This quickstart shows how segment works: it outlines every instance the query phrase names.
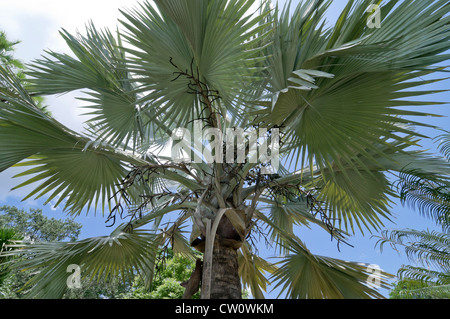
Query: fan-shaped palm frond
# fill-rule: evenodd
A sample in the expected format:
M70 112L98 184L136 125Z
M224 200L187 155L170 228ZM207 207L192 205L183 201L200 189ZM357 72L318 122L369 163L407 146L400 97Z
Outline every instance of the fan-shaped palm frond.
M419 51L446 52L443 43L448 35L445 17L435 23L426 18L432 13L444 14L446 1L414 7L405 3L392 10L397 1L390 1L383 9L385 18L381 32L368 29L361 17L366 15L365 10L373 1L350 1L334 28L326 32L316 28L320 19L309 19L307 15L295 15L291 20L285 9L280 15L280 26L292 23L287 27L277 29L276 37L284 39L273 45L284 54L273 55L272 67L277 69L271 73L283 75L272 79L283 79L272 84L275 95L273 104L265 105L265 111L258 112L266 122L288 127L292 146L299 150L295 156L308 160L301 163L331 168L332 163L340 163L356 169L358 153L369 158L368 150L377 151L376 144L380 143L380 137L392 140L402 140L398 133L416 134L409 130L400 129L397 123L408 123L398 116L415 115L424 115L398 106L433 105L433 102L415 102L401 99L428 93L413 90L424 83L411 81L421 75L415 71L445 60L448 55L438 55L421 59ZM308 89L290 88L286 81L298 70L311 70L312 75L320 76L313 82L315 86ZM320 16L328 2L311 1L304 3L304 8L317 7L310 13ZM414 13L424 16L424 22L419 29L416 23L403 18ZM422 41L422 28L427 28L434 36ZM396 30L409 28L408 39ZM290 51L282 45L294 46ZM402 24L395 17L401 16ZM309 77L310 84L314 78Z
M379 283L380 287L388 288L387 279L391 276L381 271L374 275L371 271L369 265L365 264L345 261L332 258L313 255L304 245L299 239L291 235L289 245L290 254L277 264L278 267L273 274L273 278L275 282L275 288L279 287L291 298L314 299L339 299L344 298L355 299L378 298L382 297L378 292L370 288L371 276L375 276L374 280Z
M39 94L56 94L84 89L87 89L88 97L79 98L90 104L86 107L91 110L84 115L90 115L88 122L94 124L96 136L101 138L116 147L125 147L130 146L137 147L138 139L145 140L150 137L144 130L144 122L148 120L141 110L142 106L137 102L138 96L135 91L134 81L126 63L125 52L121 45L121 38L119 32L116 37L108 30L100 31L91 23L86 27L87 33L86 37L80 34L74 36L65 30L60 33L73 53L75 57L48 51L49 56L30 65L29 75L34 78L39 78L39 82L32 79L30 89Z
M72 214L79 214L83 208L97 208L100 203L103 212L108 203L111 211L113 205L120 201L120 186L127 175L132 166L145 166L155 164L126 152L118 151L107 144L94 142L68 129L55 120L39 110L17 80L4 69L0 69L5 79L9 80L8 91L1 95L3 107L0 111L2 129L1 134L0 150L1 154L0 169L4 170L14 164L19 167L34 166L15 177L32 176L26 181L15 188L39 182L41 183L26 198L33 196L41 197L48 194L47 203L59 196L56 206L65 200L65 209ZM171 175L175 180L187 182L194 189L200 188L196 183L180 175L166 170L164 178L169 180ZM146 193L141 187L138 196ZM139 183L135 182L132 187L138 187ZM153 168L163 170L163 166ZM6 137L16 136L14 140Z
M224 105L210 106L223 117L228 113L239 117L241 105L236 105L236 97L242 97L255 72L253 61L261 57L260 50L251 39L262 27L258 25L265 15L248 15L249 8L256 2L238 0L217 2L197 1L187 3L176 1L156 1L156 9L148 2L142 4L139 11L122 12L127 21L121 21L127 31L125 37L136 49L126 49L131 55L129 62L131 72L136 74L140 91L147 92L142 101L149 101L146 111L157 110L155 114L161 114L161 119L167 123L176 123L176 127L189 127L189 121L196 118L208 116L203 104L207 95L215 94ZM202 100L199 101L193 93L202 90ZM197 77L197 83L180 73L186 71L186 75ZM187 93L186 87L191 88Z

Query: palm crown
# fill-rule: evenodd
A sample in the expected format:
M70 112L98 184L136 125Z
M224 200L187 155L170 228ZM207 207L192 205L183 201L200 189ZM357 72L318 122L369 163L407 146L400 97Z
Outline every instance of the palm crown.
M15 166L30 167L19 176L29 176L28 181L16 187L40 182L30 196L47 196L47 203L57 197L69 213L77 215L84 209L101 209L117 227L110 236L88 239L75 243L40 243L21 250L35 257L19 263L17 267L42 267L32 283L34 296L61 296L66 289L67 265L81 264L86 276L111 275L139 272L150 285L157 248L170 243L176 253L191 255L190 245L204 252L202 291L203 297L240 297L240 281L259 299L270 282L276 282L290 297L329 298L380 297L378 293L365 284L369 274L366 265L313 255L295 234L295 228L312 223L319 225L341 243L354 231L378 230L389 215L389 197L395 195L386 176L387 172L401 172L407 165L413 174L448 175L448 163L421 152L409 150L422 136L413 130L412 116L431 115L413 111L414 105L433 105L438 103L410 101L412 97L434 93L416 88L435 81L423 80L423 76L443 70L438 64L448 59L450 33L447 1L420 2L389 0L382 6L382 28L369 28L367 7L378 2L371 0L349 1L335 25L327 27L323 17L331 1L305 0L292 10L290 4L281 10L267 1L243 0L155 0L153 4L145 1L138 9L123 11L122 31L99 30L89 23L85 35L61 32L72 52L72 56L51 51L30 65L31 85L26 90L5 68L1 68L0 107L0 171ZM271 144L279 133L279 149L270 150L281 158L276 172L263 174L268 163L232 157L232 161L178 161L166 153L178 127L192 133L200 122L200 132L240 128L248 134L264 128L268 139L260 144ZM29 95L58 94L86 89L82 98L90 103L86 133L73 132L38 109ZM285 256L278 264L272 264L258 256L250 244L252 235L262 225L268 229L268 236L282 248ZM210 152L217 160L225 147L210 137L200 144L217 146ZM182 136L184 154L199 150ZM250 154L251 139L244 138L239 148ZM171 213L176 220L160 231L164 218ZM185 237L185 227L192 227L191 234ZM229 279L222 265L228 265Z

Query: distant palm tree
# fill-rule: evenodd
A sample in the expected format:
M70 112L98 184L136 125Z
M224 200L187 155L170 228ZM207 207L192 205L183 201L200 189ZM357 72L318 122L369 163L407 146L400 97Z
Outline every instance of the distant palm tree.
M399 282L410 281L421 283L421 287L417 287L413 289L407 289L403 291L404 297L410 296L417 298L450 298L450 234L433 231L421 231L420 230L394 230L389 232L385 232L379 242L381 246L387 243L393 246L403 246L409 259L418 266L406 265L402 266L398 272Z
M436 176L411 172L406 168L399 176L397 183L400 195L401 202L415 209L421 214L430 218L442 227L442 232L425 230L417 230L411 229L383 231L378 243L381 248L388 243L393 247L403 246L408 257L417 266L405 265L398 270L399 284L406 283L415 283L414 289L408 289L400 290L399 295L403 297L424 298L450 298L450 181L447 176ZM450 161L450 134L447 133L438 137L440 150L443 156Z
M437 225L442 226L443 230L447 232L450 230L450 181L447 175L425 174L412 170L406 167L399 175L396 185L402 203L416 210L422 215L430 218L436 221ZM444 159L450 162L450 132L436 138L439 142L439 148Z
M138 272L150 285L158 246L171 245L175 253L191 254L190 245L203 252L201 298L241 298L241 285L250 288L254 297L261 298L270 283L292 298L359 298L382 297L366 282L372 271L364 264L313 255L296 235L300 226L316 224L342 245L350 233L379 230L389 215L389 196L395 195L386 177L387 172L400 172L407 166L419 173L443 175L449 172L447 163L421 152L407 150L422 137L410 126L419 125L406 117L430 115L412 110L415 105L434 105L439 103L411 101L407 98L437 92L417 90L419 86L435 82L423 77L443 70L438 64L449 59L445 52L449 49L448 2L443 0L429 2L389 0L381 9L381 28L369 28L370 5L380 3L372 0L349 1L334 26L328 28L323 17L331 1L305 0L292 10L289 4L282 10L265 0L255 11L256 0L154 0L155 6L145 1L138 9L123 11L122 30L115 34L88 24L86 36L61 32L74 56L48 51L46 57L33 63L28 74L34 78L27 92L10 73L1 68L0 111L0 171L15 166L31 168L18 176L30 178L18 187L37 182L42 183L26 197L47 195L74 216L89 208L106 211L111 225L121 223L109 236L86 239L76 243L45 243L25 246L21 252L31 256L16 267L38 268L39 272L31 283L34 287L30 296L59 298L67 288L67 265L79 264L85 276L110 276ZM83 100L90 103L86 133L73 132L37 109L27 93L43 95L59 94L86 89ZM280 262L273 264L257 255L258 235L274 242L281 251ZM242 129L248 135L231 146L218 138L228 128ZM256 139L260 150L267 146L272 162L251 158ZM194 136L195 143L188 139L188 133L194 134L199 123L201 133L212 133L206 138ZM197 156L203 145L212 152ZM265 130L266 134L257 140L252 134ZM201 159L182 161L179 155ZM167 155L166 148L178 151ZM186 228L192 230L186 238Z

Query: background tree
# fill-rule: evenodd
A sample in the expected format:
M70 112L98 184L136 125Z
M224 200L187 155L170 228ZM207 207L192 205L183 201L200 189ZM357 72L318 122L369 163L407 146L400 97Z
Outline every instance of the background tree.
M195 266L195 261L178 255L174 255L172 250L169 250L163 254L163 257L158 265L152 285L151 289L146 288L145 284L141 278L137 277L132 289L128 293L124 295L124 299L182 299L184 294L185 290L181 285L181 283L188 281ZM193 296L193 299L199 299L200 295L198 292Z
M427 289L423 289L429 287L429 285L420 280L407 279L403 279L398 281L393 284L393 289L389 293L389 299L424 299L443 298L447 298L449 297L441 294L439 297L435 294L433 294L433 291L428 291L431 293L427 293Z
M13 42L8 40L5 32L0 30L0 64L8 66L13 68L22 69L24 68L24 65L17 59L15 59L13 54L14 50L14 46L21 42L17 41Z
M85 34L61 32L73 54L69 55L51 51L30 65L31 86L26 90L16 78L0 67L0 76L6 87L0 94L0 127L0 171L12 166L29 167L20 176L30 179L17 187L40 182L28 196L54 198L72 215L97 209L109 212L108 221L117 228L108 236L87 239L74 243L45 243L23 247L22 252L34 257L17 264L19 268L39 268L30 296L59 298L66 292L66 269L69 264L83 265L86 276L133 276L139 272L147 287L151 287L158 248L170 243L175 254L190 255L191 245L203 253L202 298L241 298L242 285L251 288L253 296L260 299L271 282L290 298L359 298L382 297L378 292L367 286L367 265L314 255L296 235L299 227L311 224L318 225L339 244L346 244L351 233L380 230L390 215L389 198L395 194L386 176L388 172L401 172L405 166L417 174L449 175L448 163L409 148L424 138L414 128L423 124L410 117L432 115L414 111L413 106L439 103L410 101L413 97L435 93L417 88L434 82L423 77L444 70L439 64L448 60L450 31L448 23L448 1L419 2L390 0L382 5L382 28L371 28L367 25L369 5L380 2L371 0L349 1L334 26L327 28L323 17L331 1L305 0L293 9L290 3L282 9L265 0L256 12L250 10L260 3L252 0L156 0L122 12L121 26L116 33L89 24ZM277 171L264 160L254 161L251 150L252 138L247 138L235 148L246 153L242 162L233 151L230 162L225 159L227 146L209 135L201 138L200 145L213 147L217 161L182 162L159 151L173 145L178 127L194 133L199 123L202 134L238 128L251 135L266 129L265 143L272 151L279 132L280 167ZM92 108L85 132L74 132L39 111L30 96L59 94L81 90L89 92L82 97ZM257 255L255 236L263 228L280 253L280 262L273 264ZM185 135L174 145L184 146L185 153L193 155L200 150Z
M15 46L21 42L19 41L9 41L5 32L0 30L0 65L13 72L21 79L24 85L27 85L26 76L24 72L25 66L22 62L14 57ZM45 103L43 96L31 95L37 107L44 111L48 116L51 116L51 112L49 111L48 107ZM0 82L0 86L3 84Z
M15 241L24 240L36 242L57 241L71 240L72 242L77 240L81 230L82 225L75 222L71 219L61 220L46 217L43 213L41 209L30 209L28 212L13 206L0 206L0 245L3 249L0 258L0 262L4 264L0 271L0 298L5 298L12 299L21 298L26 295L24 291L21 291L25 284L33 275L32 271L21 272L16 269L11 269L10 264L14 255L9 255L15 247L8 247L8 245L13 245Z
M72 241L76 241L80 234L82 225L76 222L71 218L67 218L64 220L60 220L53 218L49 218L43 214L43 210L30 208L28 212L13 206L0 206L0 228L9 228L20 234L28 240L33 241L63 241L67 240Z

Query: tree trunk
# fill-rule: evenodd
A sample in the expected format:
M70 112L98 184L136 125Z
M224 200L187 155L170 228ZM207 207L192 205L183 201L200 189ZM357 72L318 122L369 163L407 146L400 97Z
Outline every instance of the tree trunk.
M225 244L220 240L216 240L214 245L213 256L211 280L211 286L210 299L242 299L241 284L239 273L238 258L237 250L236 249Z
M239 273L238 256L237 250L242 246L243 240L243 235L239 234L225 215L225 211L223 209L212 225L211 220L207 219L205 222L205 234L191 241L192 246L204 254L203 259L202 284L201 299L242 299L241 284Z

